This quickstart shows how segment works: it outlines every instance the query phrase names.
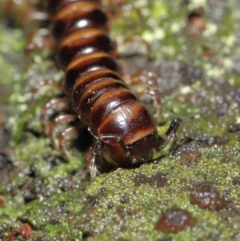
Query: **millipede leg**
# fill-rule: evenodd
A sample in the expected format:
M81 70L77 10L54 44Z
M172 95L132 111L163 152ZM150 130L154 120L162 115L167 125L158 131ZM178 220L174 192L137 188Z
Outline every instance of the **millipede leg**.
M117 164L111 157L108 151L105 152L104 148L104 144L116 146L114 147L118 149L118 150L123 159L131 160L131 155L124 142L123 143L123 139L115 135L101 135L95 144L94 151L93 149L92 155L89 159L88 157L87 165L92 179L93 178L97 175L98 172L97 167L95 161L96 155L100 154L99 155L104 157L107 161L115 166L118 166L118 162Z
M57 132L56 130L58 125L61 124L67 124L72 122L72 123L78 119L77 115L73 114L64 114L57 116L50 124L50 128L49 135L53 143L55 149L56 149L60 150L60 146L59 139L57 136ZM62 142L63 145L64 137L66 138L68 136L66 135L71 129L68 130L68 128L64 131L69 130L68 131L68 132L62 133L62 135L63 139L60 138L60 139Z
M158 78L156 74L148 71L141 71L129 76L131 82L129 84L131 88L136 89L143 84L145 84L146 86L147 87L143 90L139 92L135 91L137 96L139 97L142 102L146 102L146 98L152 100L154 105L156 108L156 112L154 115L155 120L161 116L161 113L162 106L159 89L159 85L157 79Z
M97 177L96 176L99 172L97 168L96 161L96 156L101 152L101 148L102 146L101 142L97 140L94 146L94 149L93 146L91 147L85 155L87 161L87 165L91 178Z
M161 138L160 144L158 148L160 150L164 148L174 136L176 133L182 121L182 119L180 118L175 118L171 123L168 129L165 134Z
M95 162L96 154L92 153L91 152L91 156L92 157L88 158L87 163L87 165L91 178L97 177L96 176L99 172L98 170Z
M45 49L49 50L50 53L54 53L55 51L55 44L53 39L49 31L49 29L42 28L32 33L28 36L26 45L25 50L27 55L33 51Z
M140 45L139 47L141 50L141 52L144 47L146 50L146 58L149 59L152 54L150 44L140 36L136 35L134 36L128 37L124 39L119 43L116 44L121 47L122 46L126 45L127 44L134 44L138 43ZM120 57L121 59L122 55L120 52ZM128 52L126 58L129 54ZM135 53L130 53L130 54L134 54ZM137 52L136 54L138 54ZM124 58L124 55L123 56Z
M52 115L61 111L67 110L69 107L69 102L68 98L64 97L65 98L54 98L49 101L42 109L41 114L41 122L43 126L44 132L47 135L49 135L50 130L49 121Z
M66 143L67 139L72 136L78 131L78 127L74 126L67 128L66 130L62 132L62 133L58 139L59 147L60 151L67 160L70 159L71 155L69 153L66 148Z

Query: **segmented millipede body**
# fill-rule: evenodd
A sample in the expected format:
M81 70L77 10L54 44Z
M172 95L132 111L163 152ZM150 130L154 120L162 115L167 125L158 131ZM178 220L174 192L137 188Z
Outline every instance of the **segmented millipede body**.
M88 125L90 133L94 136L96 141L94 154L99 154L107 161L117 166L128 167L133 165L150 159L155 151L161 149L173 135L176 131L181 121L179 118L174 119L167 132L163 137L159 137L152 117L147 109L132 92L122 78L119 65L114 58L115 54L115 45L108 35L108 20L106 14L101 10L100 1L56 0L48 0L48 10L53 22L52 32L58 46L57 60L59 67L65 72L64 89L65 93L71 98L73 108L78 115L81 121ZM89 166L91 175L95 177L96 169L93 159Z

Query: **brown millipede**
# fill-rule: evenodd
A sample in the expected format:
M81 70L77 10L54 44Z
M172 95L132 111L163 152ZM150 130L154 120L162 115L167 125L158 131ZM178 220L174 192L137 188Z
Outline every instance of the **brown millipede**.
M26 47L27 53L47 47L51 50L51 54L55 54L55 46L57 46L57 61L59 68L65 72L65 79L63 83L64 94L62 94L62 88L59 84L51 80L44 80L36 84L33 94L33 99L38 96L38 90L44 86L51 86L59 90L61 94L49 101L42 110L41 120L44 126L45 131L52 140L57 139L55 133L59 134L59 130L55 132L57 124L66 122L70 125L53 144L66 153L65 138L82 127L80 123L86 124L95 141L93 153L93 157L89 163L90 174L95 177L97 170L95 163L95 155L100 156L108 162L121 167L130 167L151 159L153 153L161 149L176 132L181 122L180 118L174 119L163 138L158 135L153 118L145 106L123 79L122 68L116 60L116 45L109 36L108 30L109 26L108 14L101 9L101 1L93 0L23 0L19 1L7 0L6 9L11 9L14 5L23 4L30 5L21 16L25 16L26 20L24 23L33 26L32 22L38 22L39 28L36 32L26 31L32 33ZM53 43L47 27L50 19L52 23L51 32L57 43ZM145 84L151 82L154 86L154 81L148 79ZM131 79L137 79L139 75L134 75ZM135 8L131 8L139 15ZM44 10L48 7L48 13ZM126 39L126 43L132 40ZM140 81L135 81L135 85Z
M57 56L59 67L65 71L64 91L71 99L73 108L79 117L81 121L88 125L89 131L95 139L94 155L89 165L91 176L95 176L97 171L95 163L95 155L99 154L107 161L117 166L124 167L129 167L150 159L155 151L163 148L179 127L181 119L177 118L173 120L164 137L159 137L152 117L146 108L133 93L121 77L120 68L118 64L114 58L115 46L113 42L109 37L107 31L107 17L99 5L99 1L55 0L48 0L48 10L51 16L53 24L52 27L54 37L58 45L58 52Z
M77 131L80 125L78 120L78 127L72 125L66 129L56 141L55 130L58 123L68 122L75 123L78 116L82 123L86 124L95 141L95 146L93 152L93 156L88 164L91 176L95 176L97 171L95 160L96 155L103 157L106 161L116 166L125 167L130 167L151 159L153 153L158 150L162 149L176 132L181 122L180 118L174 119L163 137L158 136L157 130L152 116L144 105L123 80L121 68L119 64L116 60L116 45L109 36L108 31L108 18L106 13L102 10L100 5L101 1L87 0L49 0L45 2L41 2L41 11L46 2L48 13L43 20L49 22L49 15L52 22L52 34L56 42L54 44L49 41L48 30L42 27L39 32L41 37L40 46L38 41L31 40L26 49L29 51L43 47L57 45L57 61L59 68L65 72L65 79L63 82L63 88L66 96L56 97L46 104L42 111L43 114L41 119L47 133L53 141L54 146L58 147L63 153L67 153L65 146L65 138L72 133ZM36 85L39 87L49 85L61 89L57 83L48 80ZM146 75L145 83L153 86L156 84L153 77ZM50 125L46 124L54 111L60 109L60 115L55 116ZM139 75L132 75L135 80ZM70 103L72 107L72 110L68 108ZM32 4L39 4L38 0ZM141 81L135 81L135 85ZM61 115L61 111L67 112Z

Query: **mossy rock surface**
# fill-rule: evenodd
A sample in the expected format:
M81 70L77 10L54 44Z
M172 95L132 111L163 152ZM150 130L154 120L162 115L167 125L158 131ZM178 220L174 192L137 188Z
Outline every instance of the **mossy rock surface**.
M197 241L206 240L213 241L240 240L240 153L239 149L240 131L240 20L238 0L182 1L140 1L131 3L141 12L125 11L122 17L111 23L111 35L118 41L119 57L127 74L142 70L152 71L157 74L162 105L161 116L157 119L159 135L163 135L174 117L182 117L182 123L174 140L160 153L156 153L153 160L135 168L127 169L120 168L102 174L91 180L87 171L84 155L75 155L70 161L66 161L58 151L52 148L51 141L44 135L40 119L41 109L48 99L58 94L56 90L47 87L39 90L37 100L32 99L34 87L40 82L47 79L61 80L62 75L56 68L47 51L36 51L27 56L24 50L26 35L34 26L23 23L16 25L4 9L5 1L1 0L0 51L0 152L0 240L8 241L13 240L81 240L106 241L110 240L127 241L145 240L156 241ZM139 35L149 43L151 51L147 53L147 47L139 40L122 44L124 38ZM121 6L116 6L112 12L116 12ZM156 111L152 105L151 111Z

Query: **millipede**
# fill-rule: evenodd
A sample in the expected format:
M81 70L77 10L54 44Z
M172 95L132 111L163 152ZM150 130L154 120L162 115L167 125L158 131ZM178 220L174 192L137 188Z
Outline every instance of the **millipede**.
M47 16L45 20L50 22L51 33L57 46L56 61L58 68L62 70L65 76L61 87L56 83L52 83L52 81L46 81L43 85L52 85L63 90L64 96L60 98L54 98L46 104L43 110L42 122L46 122L49 114L62 105L68 110L68 114L60 115L55 118L45 132L54 140L54 130L59 122L75 122L76 120L88 126L88 130L94 139L94 143L92 147L92 156L87 164L91 177L95 177L98 171L96 164L96 156L100 157L111 165L126 168L138 165L150 160L155 152L161 150L174 136L181 122L181 118L174 118L165 134L161 138L158 134L154 119L140 98L124 80L121 67L116 58L116 43L108 36L109 22L107 14L102 9L100 0L46 0L43 5L47 8ZM74 126L67 129L61 134L60 141L60 148L64 154L66 153L64 140L67 136L79 130ZM27 50L31 50L40 46L31 45ZM151 76L146 82L148 85L151 81ZM45 37L46 30L42 36ZM37 88L42 87L40 83ZM69 105L71 106L70 112Z
M108 162L116 166L125 167L130 167L143 162L152 158L153 153L163 148L173 136L176 132L181 122L181 118L175 118L170 125L164 136L159 137L153 118L145 106L131 90L121 76L121 69L118 63L115 59L116 51L116 47L114 43L108 35L108 18L105 12L101 8L100 1L64 0L47 0L47 7L52 23L52 33L57 44L58 49L56 58L59 68L63 70L65 74L65 78L63 82L63 87L64 91L70 100L73 109L76 113L81 121L87 125L89 131L94 138L95 142L93 150L93 156L88 164L91 176L94 177L97 172L95 161L96 155L98 155Z

